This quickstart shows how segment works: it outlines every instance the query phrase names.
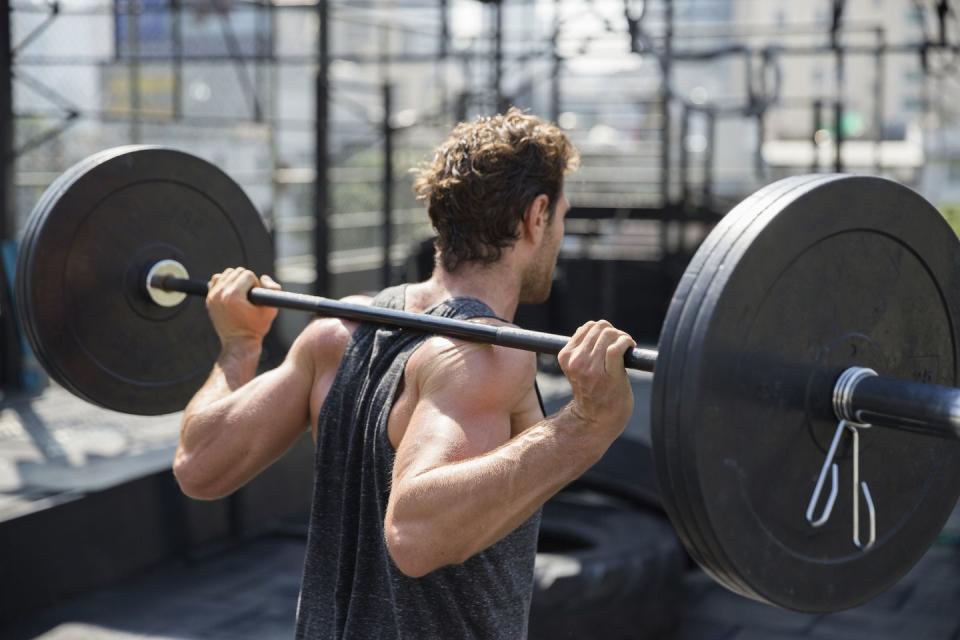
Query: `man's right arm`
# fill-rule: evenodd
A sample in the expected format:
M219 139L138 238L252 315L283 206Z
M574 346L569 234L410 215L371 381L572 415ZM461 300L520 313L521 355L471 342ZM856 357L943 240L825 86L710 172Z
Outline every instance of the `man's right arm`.
M283 364L254 378L260 351L260 343L224 346L207 382L190 403L182 418L181 432L173 469L183 493L198 499L215 499L228 495L244 485L282 455L304 431L309 419L309 397L313 375L310 357L302 343L293 345Z
M228 495L245 484L282 455L305 430L311 415L310 400L315 380L327 370L335 370L339 353L338 344L350 332L336 319L316 319L297 337L281 366L256 376L262 340L276 314L276 310L250 304L245 297L250 288L261 284L251 271L228 270L212 279L207 305L221 344L221 352L208 379L188 405L183 415L180 438L174 462L174 472L183 492L193 498L214 499ZM271 280L264 278L262 286L280 288Z

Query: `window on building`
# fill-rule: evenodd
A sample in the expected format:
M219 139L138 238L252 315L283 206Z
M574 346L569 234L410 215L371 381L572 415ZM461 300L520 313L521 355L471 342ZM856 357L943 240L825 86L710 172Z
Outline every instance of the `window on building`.
M903 77L904 81L911 83L915 83L923 79L923 73L918 69L909 69L904 72Z
M240 5L230 8L220 8L214 3L208 5L188 5L176 10L167 0L117 0L114 5L114 35L117 57L121 59L134 56L141 58L168 58L173 55L174 29L178 26L182 52L195 56L254 55L272 47L269 16L265 7L257 5Z
M812 69L811 79L815 89L819 90L823 88L825 76L823 68L816 66Z
M902 104L904 111L911 112L921 112L924 108L924 99L920 96L908 96L903 99Z

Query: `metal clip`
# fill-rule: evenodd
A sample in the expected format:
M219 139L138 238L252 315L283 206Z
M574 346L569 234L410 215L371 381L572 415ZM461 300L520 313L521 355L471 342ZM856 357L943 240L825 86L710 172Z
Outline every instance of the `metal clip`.
M851 431L853 442L853 543L862 550L866 551L874 545L876 538L876 515L874 503L867 483L859 481L859 429L870 426L851 423L847 423L846 427ZM860 521L859 517L860 507L860 495L861 489L867 506L869 517L869 538L865 545L860 538Z
M876 540L876 509L867 483L859 479L859 430L871 427L869 424L856 423L841 419L838 425L823 464L805 514L808 523L814 527L820 527L828 521L832 513L838 493L838 464L834 462L839 444L844 433L849 431L852 437L853 477L853 541L856 547L864 551L870 550ZM860 536L860 508L861 492L867 507L869 518L869 537L866 543L862 542ZM820 500L828 471L831 475L831 490L819 517L815 517L816 507Z
M845 430L845 421L841 420L836 431L822 467L812 495L806 511L806 520L814 527L820 527L828 521L833 509L838 492L838 465L833 462L841 438ZM819 518L814 519L814 511L819 501L828 470L832 472L831 491Z

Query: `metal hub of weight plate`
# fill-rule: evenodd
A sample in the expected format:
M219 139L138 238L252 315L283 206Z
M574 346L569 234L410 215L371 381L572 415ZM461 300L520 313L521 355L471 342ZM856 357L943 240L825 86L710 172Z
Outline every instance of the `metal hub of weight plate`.
M189 154L158 147L122 147L91 156L66 172L44 194L28 221L20 246L17 274L18 312L32 348L51 376L77 395L106 408L147 416L181 410L209 373L220 347L201 298L189 298L176 307L161 307L149 301L143 287L148 268L161 259L173 259L183 264L193 277L203 278L231 266L245 265L259 274L273 271L273 244L256 209L241 188L220 169Z
M810 180L770 201L745 203L729 216L690 277L686 294L673 302L663 333L653 393L653 450L660 477L672 483L672 519L689 533L684 539L694 557L728 587L759 600L800 611L831 611L858 605L889 587L912 567L942 528L960 493L960 444L935 438L918 438L899 430L874 427L861 433L860 479L868 484L877 509L877 542L865 552L853 545L851 457L848 449L840 459L839 498L827 524L813 529L804 513L837 423L830 406L831 390L841 371L854 364L873 368L885 375L949 385L957 384L960 289L957 240L938 212L917 194L897 184L877 178L829 176ZM738 217L749 221L734 233ZM861 504L861 525L867 518Z

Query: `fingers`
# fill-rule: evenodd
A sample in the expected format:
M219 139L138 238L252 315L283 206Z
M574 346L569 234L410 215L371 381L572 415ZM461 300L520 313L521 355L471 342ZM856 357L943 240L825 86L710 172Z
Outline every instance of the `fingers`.
M273 290L280 290L282 286L265 273L258 279L251 270L243 268L227 268L223 272L212 275L208 283L210 293L214 293L220 298L229 298L241 296L245 298L252 288L261 287Z
M245 299L247 294L257 283L257 279L253 272L243 268L228 268L222 273L212 277L209 296L220 299Z
M596 323L594 330L596 337L592 342L590 355L591 361L602 368L607 374L618 373L625 368L623 358L625 351L636 344L628 334L612 326L609 322L602 320Z
M633 410L633 395L624 364L624 353L635 345L633 339L604 320L589 322L580 327L559 355L561 367L570 382L574 397L569 406L573 414L592 425L590 433L594 434L608 444L608 439L619 436Z
M234 279L239 272L244 271L240 268L228 268L223 271L212 275L208 284L211 290L215 288L223 289Z
M279 290L282 288L281 285L274 280L267 274L263 274L260 278L260 282L262 287L273 290Z
M606 346L604 355L606 371L609 373L615 371L623 371L625 375L625 366L624 359L626 352L636 346L636 342L628 334L614 329L616 333L611 341Z
M610 373L624 369L623 357L626 351L635 346L635 342L628 334L615 328L606 320L588 322L578 328L565 348L559 354L560 364L564 371L575 369L587 373Z
M258 305L250 302L249 295L252 288L259 287L277 290L282 287L267 274L258 278L254 272L248 269L238 267L227 269L211 276L208 286L208 294L206 298L206 307L222 345L241 340L248 341L253 339L261 342L278 314L278 308L268 305Z
M591 321L579 327L565 346L558 355L558 360L562 370L567 372L582 362L583 356L582 344L589 334L595 322Z

